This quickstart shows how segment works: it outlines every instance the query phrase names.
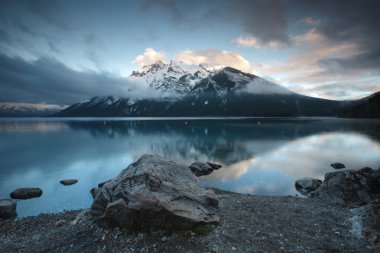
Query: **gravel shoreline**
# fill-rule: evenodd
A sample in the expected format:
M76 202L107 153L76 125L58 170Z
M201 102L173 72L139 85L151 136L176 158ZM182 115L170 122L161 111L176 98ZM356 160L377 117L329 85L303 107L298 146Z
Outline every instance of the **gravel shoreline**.
M87 210L78 210L55 214L42 214L17 220L0 220L0 252L376 252L365 239L358 237L351 233L352 223L350 219L353 215L349 208L325 203L317 200L290 196L273 197L269 196L257 196L228 192L214 189L220 201L219 206L220 224L212 227L211 232L205 227L185 232L174 232L170 233L166 231L146 232L137 232L118 229L105 229L93 223Z

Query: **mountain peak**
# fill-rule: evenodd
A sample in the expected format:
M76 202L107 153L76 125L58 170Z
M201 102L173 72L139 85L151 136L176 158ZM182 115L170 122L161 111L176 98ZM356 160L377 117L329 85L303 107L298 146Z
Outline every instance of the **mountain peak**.
M218 69L210 65L204 64L194 65L183 63L185 62L171 60L170 62L166 63L162 61L157 61L152 64L143 66L142 68L137 71L133 71L129 78L130 81L140 84L148 86L160 91L171 92L179 94L188 94L195 85L207 77L216 73Z

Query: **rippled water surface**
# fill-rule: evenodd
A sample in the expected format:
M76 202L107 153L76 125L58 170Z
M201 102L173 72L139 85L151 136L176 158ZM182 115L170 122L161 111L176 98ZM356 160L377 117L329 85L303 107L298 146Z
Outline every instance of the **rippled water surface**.
M197 161L210 161L222 164L223 168L208 176L200 178L201 185L237 192L261 195L293 195L297 193L294 188L294 180L305 176L323 179L324 174L334 170L328 165L333 162L343 162L349 170L367 166L377 169L380 165L380 122L376 120L318 119L193 119L101 119L0 119L0 198L8 198L10 192L19 187L39 187L43 189L43 197L18 202L18 213L20 217L46 212L59 212L65 210L90 207L92 200L89 190L100 182L116 176L124 168L145 153L156 154L187 164ZM80 182L71 186L62 186L59 181L66 178L77 178Z

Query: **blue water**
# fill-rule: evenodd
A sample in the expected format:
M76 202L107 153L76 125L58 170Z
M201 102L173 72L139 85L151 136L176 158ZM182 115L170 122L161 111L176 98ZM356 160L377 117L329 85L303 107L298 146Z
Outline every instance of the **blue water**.
M18 187L39 187L43 189L43 194L40 198L18 201L18 217L90 207L92 200L89 190L100 182L114 177L124 168L143 154L156 154L187 164L197 161L210 161L222 164L223 168L208 176L199 178L202 185L237 192L261 195L295 195L294 182L298 178L307 176L323 179L324 174L334 170L328 165L333 162L343 162L349 170L368 166L377 169L380 165L380 122L376 120L318 119L303 118L289 119L257 118L171 119L164 118L160 119L146 118L138 119L112 118L67 119L51 118L49 119L0 119L0 198L9 198L9 193ZM62 186L59 181L67 178L76 178L80 182L71 186Z

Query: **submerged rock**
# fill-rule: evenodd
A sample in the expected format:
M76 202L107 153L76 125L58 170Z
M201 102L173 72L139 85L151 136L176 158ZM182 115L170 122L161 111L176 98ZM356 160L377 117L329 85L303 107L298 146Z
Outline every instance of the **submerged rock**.
M197 179L187 166L152 155L143 155L140 159L126 168L115 178L107 182L97 190L91 209L91 213L96 220L104 225L125 227L135 229L168 229L172 230L189 229L199 224L218 223L220 218L216 213L218 205L218 200L213 191L199 187Z
M215 170L217 170L221 168L222 166L220 165L208 162L193 162L189 167L191 170L197 177L210 174L211 173Z
M10 193L10 197L14 199L27 199L39 197L42 195L42 190L39 188L19 188Z
M300 179L295 182L295 186L296 190L302 194L307 196L311 193L318 189L322 183L322 181L318 179L310 178L305 177L305 178Z
M0 219L8 219L15 218L17 215L16 209L17 205L17 201L10 199L1 199L0 202Z
M335 163L333 163L329 165L335 169L341 169L345 168L345 165L341 163L337 163L339 162Z
M64 179L66 180L61 180L60 182L61 184L66 186L68 185L72 185L78 182L78 180L76 179Z
M325 174L325 179L322 184L312 195L318 198L323 198L338 204L353 206L360 206L366 204L375 199L380 198L380 169L375 171L368 167L358 170L350 170L337 172L333 172Z

